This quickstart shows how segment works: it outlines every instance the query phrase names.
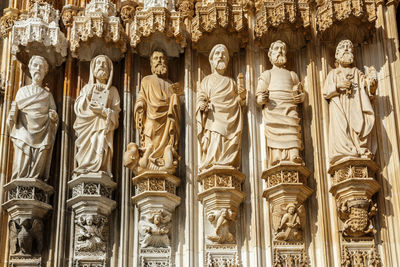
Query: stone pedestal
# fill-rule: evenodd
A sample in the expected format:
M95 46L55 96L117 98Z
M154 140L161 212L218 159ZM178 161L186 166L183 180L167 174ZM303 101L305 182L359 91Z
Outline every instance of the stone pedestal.
M230 266L240 266L240 261L238 251L236 233L236 218L239 212L239 207L246 196L242 191L241 187L245 179L245 175L237 170L233 168L218 166L213 166L212 168L200 173L197 178L201 185L201 191L198 195L198 199L202 202L208 222L205 222L204 230L205 236L205 251L206 249L205 261L209 267L225 265Z
M22 63L27 64L33 55L38 55L42 56L46 59L50 66L58 66L63 63L67 54L67 41L64 35L60 30L59 25L59 11L50 4L45 2L37 2L35 1L29 10L28 14L19 18L21 19L14 23L12 37L12 52Z
M44 225L43 220L46 215L53 208L49 203L49 198L54 191L52 187L47 184L43 181L38 179L23 178L13 180L3 187L8 193L8 201L3 204L3 208L6 209L10 217L9 224L9 238L10 254L9 261L12 266L40 266L42 263L43 236Z
M172 216L175 209L180 203L180 197L176 196L176 188L180 183L180 178L163 171L147 171L132 178L132 182L135 187L135 195L132 199L133 204L137 205L140 214L139 229L139 262L140 266L173 266L173 252L170 243L172 220Z
M380 185L374 178L374 173L378 170L378 166L372 160L366 159L348 158L334 165L328 170L332 178L332 185L330 191L336 199L339 218L339 227L341 242L342 262L348 262L349 266L359 266L356 264L362 264L365 266L379 266L380 262L375 246L375 240L374 235L376 231L373 222L373 218L377 212L377 204L373 201L372 196L380 189Z
M307 198L312 194L312 189L306 186L307 177L310 175L310 171L305 167L299 164L281 163L263 172L262 177L266 182L266 188L263 195L269 203L271 208L271 214L273 230L273 261L276 266L280 265L285 266L290 263L295 264L293 266L308 266L308 259L306 254L305 239L305 233L306 217L304 203Z
M69 181L68 185L72 192L72 197L67 201L67 205L74 211L74 241L73 256L74 266L108 266L108 261L109 257L108 252L110 250L109 237L109 216L116 206L116 202L112 198L112 191L116 188L116 184L108 174L102 173L94 173L82 174Z

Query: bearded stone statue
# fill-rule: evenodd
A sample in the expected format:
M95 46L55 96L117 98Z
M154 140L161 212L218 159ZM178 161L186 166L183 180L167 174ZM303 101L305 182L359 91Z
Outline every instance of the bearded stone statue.
M140 147L134 143L130 143L127 150L124 155L124 165L128 167L138 174L148 171L165 171L171 174L174 173L178 164L179 156L177 152L180 131L179 127L180 113L179 95L183 93L177 84L173 84L167 77L168 73L167 59L163 51L159 50L155 50L150 57L150 62L152 75L148 75L142 79L140 91L134 109L134 114L136 126L140 133Z
M96 173L103 172L112 177L113 136L115 130L118 126L118 120L120 109L120 98L117 89L112 85L113 69L112 61L106 55L100 55L91 60L90 66L90 76L88 84L84 86L76 100L74 107L76 118L74 125L74 129L77 136L76 142L77 150L75 157L78 166L74 169L75 174Z
M288 162L298 164L302 164L303 162L299 152L303 149L301 134L300 120L297 110L297 105L304 101L304 93L298 77L295 72L287 70L285 66L287 60L286 55L287 50L284 42L278 40L272 43L268 53L269 59L273 66L273 68L262 73L259 79L256 93L257 103L263 107L263 116L265 124L264 130L266 139L268 156L267 165L270 167L282 162Z
M224 75L229 62L229 53L226 45L218 44L210 51L209 60L211 65L212 73L204 78L197 93L197 108L196 112L198 136L201 156L199 170L204 171L214 166L219 166L232 167L238 169L240 165L241 140L243 127L243 108L246 98L246 90L243 83L243 76L239 74L238 81L239 85L231 78Z
M42 56L34 56L30 59L28 67L32 78L32 83L19 89L13 102L7 120L7 126L9 127L11 139L14 145L14 155L12 179L23 178L31 178L47 180L49 177L52 151L59 120L54 99L48 88L42 86L43 80L48 71L48 63Z
M376 143L371 141L371 134L375 120L374 111L369 98L375 94L377 87L377 74L373 67L367 68L367 74L365 74L354 66L353 43L349 40L343 40L338 44L335 56L338 67L329 72L324 85L324 96L329 102L329 154L330 164L332 165L346 158L362 158L369 159L373 157L376 149Z

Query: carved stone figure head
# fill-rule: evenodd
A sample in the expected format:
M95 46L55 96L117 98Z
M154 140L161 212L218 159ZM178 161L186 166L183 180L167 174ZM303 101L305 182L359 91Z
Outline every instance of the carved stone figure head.
M106 84L108 90L111 86L113 74L113 64L111 60L108 56L104 55L99 55L92 59L91 63L90 64L90 73L89 84L101 83Z
M47 62L45 58L44 57L35 55L30 60L28 66L32 78L32 82L40 86L41 85L44 78L48 71L49 67Z
M348 66L352 64L354 60L353 49L353 45L351 41L349 40L342 40L337 46L335 56L336 60L340 65L344 66Z
M209 56L209 59L211 67L213 73L216 72L223 74L227 68L229 61L229 52L226 46L222 44L216 44L212 49Z
M94 221L94 217L92 215L88 215L86 218L86 223L88 226L92 226Z
M296 211L296 205L292 203L291 203L287 205L286 208L287 213L291 214L292 216Z
M135 168L139 160L139 149L137 144L135 143L129 143L125 152L123 156L123 165L131 169Z
M160 77L166 76L168 71L167 62L167 58L162 50L154 50L150 58L150 62L152 74L154 74Z
M287 49L286 44L282 41L279 40L272 43L269 49L268 56L271 63L272 64L276 66L281 67L285 65L287 61L286 55Z

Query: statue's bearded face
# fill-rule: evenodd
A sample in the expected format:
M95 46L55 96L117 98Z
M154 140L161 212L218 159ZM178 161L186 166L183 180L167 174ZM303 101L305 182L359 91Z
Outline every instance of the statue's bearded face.
M96 79L103 80L107 80L109 77L110 71L110 67L105 57L100 57L98 58L97 58L94 70L94 76Z
M270 60L270 61L273 65L280 66L278 67L285 65L287 61L286 54L286 46L284 43L280 42L276 42L271 45L268 55Z
M167 64L167 60L163 52L159 51L154 51L150 59L151 69L152 73L159 76L165 76L167 73L168 69Z
M353 46L351 42L349 41L342 41L338 46L336 51L336 55L335 56L337 61L342 65L347 66L352 64L354 60L353 50Z
M228 65L229 61L229 56L228 52L224 47L220 46L214 52L211 63L213 69L218 70L216 71L221 72L223 73L226 69Z
M33 57L29 63L29 70L33 81L39 84L41 84L47 72L48 67L47 64L47 63L44 58L40 57L36 56L38 57Z

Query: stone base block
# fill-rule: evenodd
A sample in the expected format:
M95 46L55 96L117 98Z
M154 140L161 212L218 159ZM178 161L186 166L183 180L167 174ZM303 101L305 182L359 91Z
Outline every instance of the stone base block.
M94 173L82 174L76 177L67 184L72 191L72 197L67 201L67 205L73 209L76 214L87 213L92 213L96 214L99 213L107 216L116 208L116 202L112 198L112 192L117 186L110 176L103 172L99 173Z
M98 256L94 257L90 257L82 259L76 258L74 261L74 267L104 267L108 266L106 262L106 259L99 258Z
M207 212L209 211L221 209L230 209L235 212L237 212L240 205L246 196L246 194L241 191L241 185L245 179L245 175L233 168L217 166L214 166L206 171L199 173L198 180L201 184L202 190L198 195L198 199L202 202Z
M215 267L224 266L233 267L237 267L241 266L238 253L238 248L236 244L207 244L205 248L206 250L205 262L207 267Z
M273 246L274 246L273 255L273 266L283 266L304 267L309 266L308 258L306 253L305 244L302 242L284 242L274 241Z
M171 213L175 210L176 206L180 205L180 197L175 195L176 189L180 182L179 178L166 172L156 171L147 171L133 178L132 182L135 187L136 194L132 198L132 202L138 206L140 212L146 212L151 209L160 209L165 210Z
M172 249L170 248L140 248L139 255L140 259L139 260L139 266L144 266L142 267L149 266L163 266L167 267L173 266L173 260Z
M376 267L381 266L381 261L376 249L374 237L354 238L349 238L341 237L341 262L342 266L361 266Z
M34 267L42 266L42 263L41 256L34 256L19 254L21 255L16 254L15 255L11 255L9 259L9 266L14 267L25 267L36 266Z

